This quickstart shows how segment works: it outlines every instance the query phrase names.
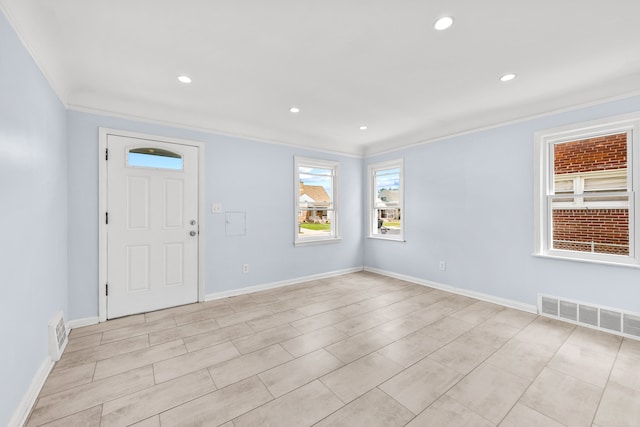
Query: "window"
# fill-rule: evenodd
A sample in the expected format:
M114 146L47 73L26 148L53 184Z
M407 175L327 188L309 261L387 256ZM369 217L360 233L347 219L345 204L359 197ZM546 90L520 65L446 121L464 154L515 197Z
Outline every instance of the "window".
M162 169L181 170L183 169L183 160L181 155L170 151L158 148L136 148L128 151L127 156L127 162L128 166L154 168Z
M584 124L573 127L540 132L536 134L537 187L536 196L536 230L535 241L537 254L574 259L637 265L639 252L637 246L640 242L636 233L637 176L640 168L632 153L638 153L640 115L613 118L605 121Z
M315 243L325 243L339 240L338 227L338 219L336 203L337 197L338 162L296 157L295 162L295 244L299 245Z
M403 240L403 160L396 160L388 162L370 165L369 168L369 192L370 214L369 237L381 238L391 240Z

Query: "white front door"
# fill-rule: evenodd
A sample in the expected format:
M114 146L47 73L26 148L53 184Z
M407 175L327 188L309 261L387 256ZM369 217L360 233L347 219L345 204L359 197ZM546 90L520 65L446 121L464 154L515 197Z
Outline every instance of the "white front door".
M198 147L123 136L107 135L107 211L105 219L107 234L107 319L195 302L198 300L198 231L199 227L198 208Z

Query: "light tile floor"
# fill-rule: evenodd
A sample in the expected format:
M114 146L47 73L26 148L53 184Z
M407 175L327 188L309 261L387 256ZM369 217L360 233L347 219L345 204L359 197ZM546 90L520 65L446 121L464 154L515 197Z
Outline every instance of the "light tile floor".
M256 426L480 426L595 426L599 427L640 426L640 342L579 327L481 301L369 273L361 272L267 291L122 318L72 331L67 349L44 385L27 426L188 426L197 425L233 427Z

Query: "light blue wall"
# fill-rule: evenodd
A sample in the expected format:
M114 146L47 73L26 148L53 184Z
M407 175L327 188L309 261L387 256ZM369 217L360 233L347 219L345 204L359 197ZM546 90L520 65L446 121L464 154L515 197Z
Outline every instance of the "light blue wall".
M69 305L72 320L98 316L98 212L98 128L104 127L205 142L206 155L205 186L206 294L271 283L339 270L362 266L362 159L347 157L278 145L91 114L69 111L67 117L69 153L69 221L71 225L69 237ZM294 178L293 163L294 155L339 161L341 182L339 195L342 241L334 244L303 247L293 247L294 201ZM224 215L211 213L211 203L221 203L224 210L246 212L246 236L225 236ZM246 275L241 272L243 262L250 264L250 272Z
M207 294L365 265L534 305L537 293L547 293L640 312L640 270L636 269L538 258L533 256L533 131L640 110L640 96L478 132L365 159L364 164L401 157L405 158L405 244L363 238L363 184L366 180L362 159L320 153L308 150L73 111L67 113L1 13L0 16L0 271L3 293L0 303L0 338L4 344L0 357L0 426L7 423L47 355L47 324L55 312L62 309L69 320L98 316L98 127L106 127L206 142L206 254ZM336 244L295 248L292 244L293 202L293 155L340 161L341 173L340 197L342 241ZM210 213L211 203L222 203L226 211L246 211L247 235L225 237L223 216ZM250 274L240 273L243 262L251 265ZM447 271L438 271L439 260L447 261Z
M0 340L2 347L0 354L0 425L7 425L11 417L48 354L47 324L57 311L67 309L67 189L66 112L2 13L0 13L0 199L0 273L2 293L0 300Z
M513 124L421 145L366 159L366 164L402 157L405 161L405 243L365 239L365 266L372 267L533 305L539 292L633 311L640 312L640 269L533 257L533 135L535 131L640 110L640 96ZM438 271L439 260L446 260L446 271Z

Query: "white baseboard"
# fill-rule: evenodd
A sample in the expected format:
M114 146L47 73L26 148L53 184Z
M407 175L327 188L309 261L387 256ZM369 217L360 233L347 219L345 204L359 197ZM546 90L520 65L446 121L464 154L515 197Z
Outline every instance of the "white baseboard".
M499 297L492 295L451 286L397 273L370 267L365 266L363 270L370 272L406 281L424 286L430 287L461 295L504 306L535 314L537 314L537 306Z
M301 283L316 280L362 271L364 267L354 267L315 275L305 276L287 280L242 288L208 294L205 297L205 301L210 301L235 296L247 294L259 291L277 288Z
M7 427L22 427L26 423L27 419L46 380L54 365L53 361L48 354L34 377L28 389L14 413Z
M81 327L93 325L99 323L99 318L100 317L96 316L95 317L91 317L79 319L71 320L66 323L67 329L70 330Z

